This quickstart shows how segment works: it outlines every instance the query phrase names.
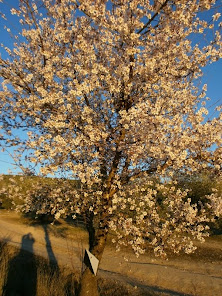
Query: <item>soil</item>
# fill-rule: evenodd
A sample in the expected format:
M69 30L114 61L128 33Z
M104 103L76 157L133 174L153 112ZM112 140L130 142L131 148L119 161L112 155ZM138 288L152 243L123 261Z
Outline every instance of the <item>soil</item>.
M177 256L179 257L171 256L167 261L154 257L151 252L136 259L134 254L127 250L116 252L114 247L108 245L105 250L104 254L99 266L98 276L109 278L123 282L135 288L139 287L148 292L152 292L156 295L169 296L195 295L196 296L220 296L222 289L222 237L218 235L214 238L211 238L199 247L196 253L189 255ZM19 214L10 211L0 210L0 239L4 239L11 244L47 258L61 265L70 267L81 272L83 267L81 263L85 247L87 249L87 237L84 231L72 231L72 227L62 222L57 227L56 225L32 223L27 219L21 218ZM32 237L32 245L28 240Z

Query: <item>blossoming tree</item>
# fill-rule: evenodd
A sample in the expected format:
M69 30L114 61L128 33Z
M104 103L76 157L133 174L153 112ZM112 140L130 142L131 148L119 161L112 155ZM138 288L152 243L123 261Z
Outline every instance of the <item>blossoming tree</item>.
M29 162L41 164L41 174L66 174L79 181L79 188L75 188L65 179L43 194L35 190L35 205L27 199L28 209L35 206L39 212L49 212L57 216L71 214L84 216L89 234L89 250L101 261L109 229L116 232L116 243L130 245L137 254L143 253L148 243L156 254L164 255L167 249L189 252L194 250L192 238L203 239L206 230L207 212L203 205L193 204L186 196L187 192L176 188L177 172L189 174L209 167L219 171L221 167L221 127L219 115L211 120L206 120L207 113L205 96L206 85L199 89L196 82L202 75L202 67L221 58L220 13L209 10L217 4L215 0L161 0L157 1L141 0L81 0L43 0L39 1L21 0L19 8L10 10L20 18L21 31L15 38L13 49L5 48L8 55L0 58L0 74L2 78L0 97L2 130L5 130L8 145L20 145L21 149L30 149ZM97 295L96 278L87 267L82 277L80 295ZM221 198L215 193L210 196L207 206L215 215L221 215ZM14 130L22 131L21 136L12 137ZM161 202L158 197L161 192Z

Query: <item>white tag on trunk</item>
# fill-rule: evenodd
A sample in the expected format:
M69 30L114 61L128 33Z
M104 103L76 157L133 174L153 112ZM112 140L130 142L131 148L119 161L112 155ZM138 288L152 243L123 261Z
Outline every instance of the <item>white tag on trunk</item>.
M99 263L99 261L90 251L86 250L85 251L84 262L87 267L89 267L94 274L95 275L96 275Z

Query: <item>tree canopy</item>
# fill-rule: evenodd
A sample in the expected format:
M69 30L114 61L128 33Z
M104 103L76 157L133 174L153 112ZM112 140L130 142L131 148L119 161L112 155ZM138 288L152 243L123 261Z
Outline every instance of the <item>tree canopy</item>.
M28 149L30 162L41 164L41 174L65 174L81 182L81 190L74 189L67 185L67 180L63 181L63 188L51 189L54 199L50 199L51 210L57 215L81 213L87 217L91 239L90 249L100 260L108 229L117 231L117 243L131 245L137 254L144 252L144 246L148 241L157 254L165 254L165 247L190 252L194 249L190 236L201 239L206 229L206 211L192 204L185 191L178 190L175 185L177 173L190 173L210 167L219 172L221 168L221 127L220 116L207 120L205 85L200 89L197 83L201 76L203 67L221 58L220 12L210 9L216 7L217 2L213 0L190 1L164 0L155 1L121 0L78 1L74 0L43 0L39 1L21 0L19 8L10 10L19 17L22 30L15 38L13 48L5 48L8 57L0 57L0 75L2 79L0 95L2 128L8 145L19 145L20 149ZM221 199L214 193L209 200L208 207L219 215L221 211ZM14 129L26 132L27 138L17 136L13 136ZM163 203L159 203L157 197L160 190L164 196ZM98 222L96 230L93 224L96 218ZM72 206L65 208L64 201Z

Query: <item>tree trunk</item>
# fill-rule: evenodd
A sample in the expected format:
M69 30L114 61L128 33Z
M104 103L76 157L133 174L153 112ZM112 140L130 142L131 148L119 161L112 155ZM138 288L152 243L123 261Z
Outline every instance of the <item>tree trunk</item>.
M92 254L99 260L99 265L101 260L105 246L108 232L107 226L100 227L96 232L93 226L92 219L90 223L87 228L89 233L89 249ZM80 285L80 289L79 296L99 296L97 280L97 276L93 274L91 270L87 267L83 273L81 278Z
M87 267L83 273L80 284L80 291L79 296L99 296L98 289L97 280L97 276L94 275L88 267Z

